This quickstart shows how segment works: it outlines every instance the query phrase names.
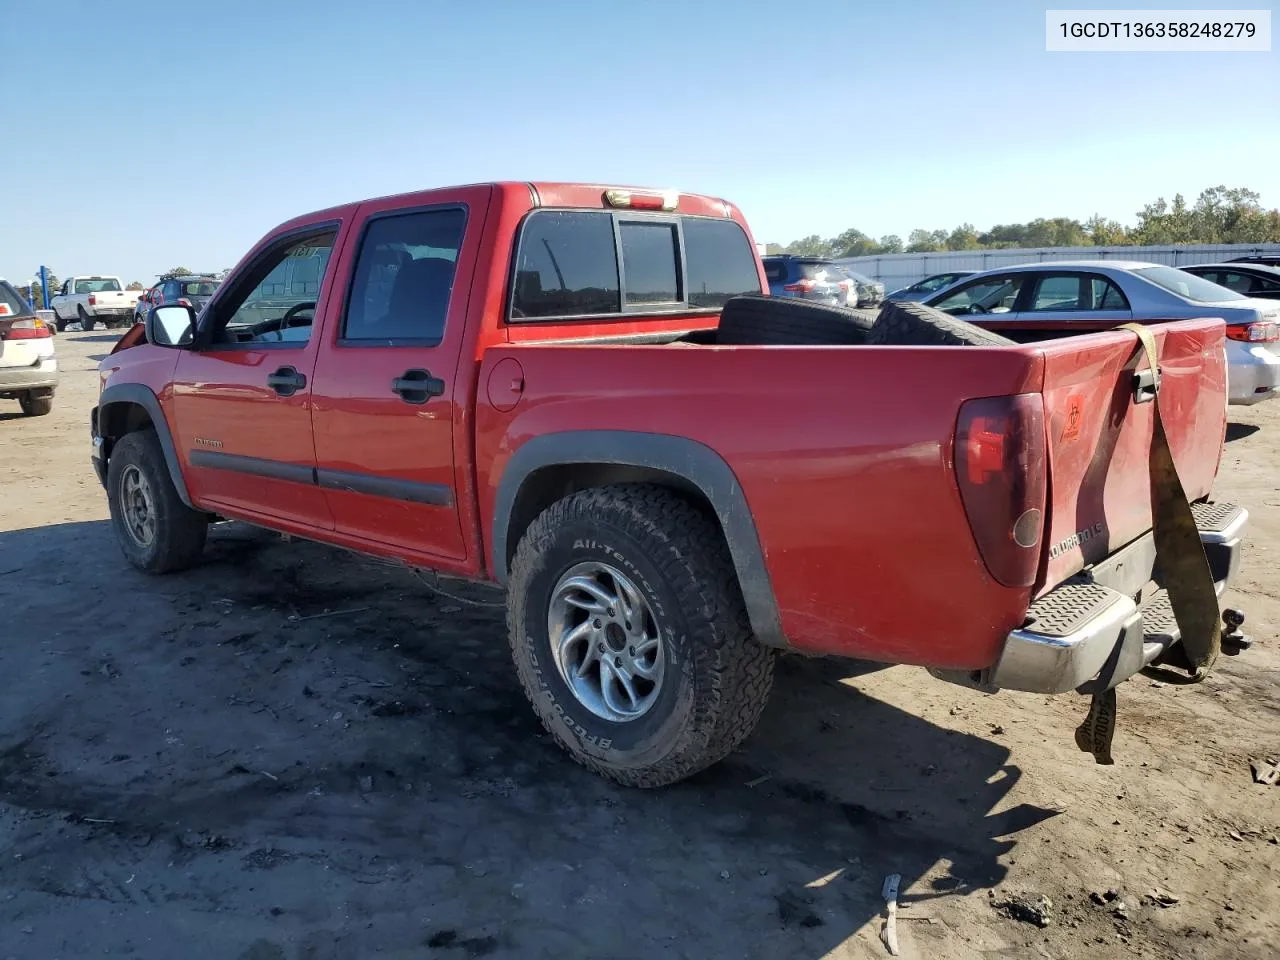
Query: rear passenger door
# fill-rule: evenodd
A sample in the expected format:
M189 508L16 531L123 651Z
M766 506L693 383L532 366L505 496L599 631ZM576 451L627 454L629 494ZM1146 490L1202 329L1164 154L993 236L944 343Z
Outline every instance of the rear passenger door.
M466 544L459 513L460 491L466 491L468 410L471 402L470 364L461 362L469 295L492 189L484 186L425 194L422 206L406 206L405 198L362 204L358 212L358 240L346 248L337 272L344 294L330 311L325 340L315 371L313 418L318 480L332 511L336 532L368 543L454 560L466 559Z

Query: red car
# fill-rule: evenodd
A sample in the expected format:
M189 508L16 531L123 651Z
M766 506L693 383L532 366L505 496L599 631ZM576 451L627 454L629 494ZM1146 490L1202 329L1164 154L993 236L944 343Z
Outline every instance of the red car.
M625 784L672 783L726 756L750 731L764 706L778 650L921 665L962 683L1051 693L1110 686L1179 646L1154 554L1149 460L1155 403L1130 332L1110 332L1022 345L916 346L885 338L908 315L933 323L928 307L888 307L860 345L832 346L819 333L835 322L868 322L821 305L762 297L765 274L740 211L716 197L573 184L501 183L434 190L334 207L281 224L244 258L200 315L182 303L161 306L100 364L102 394L92 416L93 456L124 556L147 573L181 570L198 560L211 517L232 518L452 575L506 585L514 667L545 726L582 763ZM1167 323L1156 331L1164 423L1218 591L1236 569L1245 511L1207 501L1223 447L1226 382L1221 321ZM961 343L973 328L941 315L931 343Z

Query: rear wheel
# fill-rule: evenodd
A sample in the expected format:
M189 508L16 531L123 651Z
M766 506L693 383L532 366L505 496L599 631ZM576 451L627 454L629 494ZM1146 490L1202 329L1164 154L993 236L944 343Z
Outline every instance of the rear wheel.
M202 552L207 534L207 515L192 509L182 502L170 477L159 441L153 429L126 434L116 443L108 461L107 490L112 526L121 550L132 565L145 572L158 574L182 570L194 564Z
M730 556L718 529L700 509L660 487L621 485L579 492L551 506L530 525L513 559L509 596L509 639L519 679L543 725L580 764L624 785L652 788L676 782L724 758L753 730L771 689L774 655L752 636Z
M69 321L55 315L55 321L54 325L58 333L59 332L65 332L66 328L69 324Z
M94 328L94 320L87 313L83 307L78 307L78 319L82 329L87 332Z
M52 392L46 392L26 391L19 396L19 403L24 416L45 416L52 411L53 397Z

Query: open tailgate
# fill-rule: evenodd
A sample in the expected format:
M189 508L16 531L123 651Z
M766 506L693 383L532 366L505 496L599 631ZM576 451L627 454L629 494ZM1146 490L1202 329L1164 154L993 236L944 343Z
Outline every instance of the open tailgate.
M1133 332L1119 331L1042 342L1045 357L1043 395L1049 457L1049 506L1044 539L1048 556L1035 592L1037 596L1148 532L1152 526L1149 455L1153 426L1151 392L1134 379L1147 366ZM1161 413L1174 460L1188 499L1194 500L1209 494L1221 455L1226 420L1227 374L1222 320L1206 319L1152 325L1159 356Z

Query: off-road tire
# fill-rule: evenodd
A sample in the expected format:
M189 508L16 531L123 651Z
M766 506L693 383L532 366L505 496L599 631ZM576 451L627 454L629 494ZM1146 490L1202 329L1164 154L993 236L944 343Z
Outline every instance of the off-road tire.
M121 549L129 563L146 573L159 574L179 571L190 567L197 562L204 548L208 524L207 514L189 508L180 498L170 476L158 438L152 429L131 432L116 442L110 454L107 470L107 491L112 528ZM150 488L156 516L156 531L153 541L145 548L135 540L126 528L122 513L121 496L122 475L129 466L137 466Z
M511 568L508 603L509 640L519 680L544 727L581 765L626 786L658 787L677 782L723 759L752 732L765 705L772 685L774 653L753 637L733 565L719 530L703 511L665 488L627 484L580 491L552 505L534 520L519 543ZM666 666L660 696L646 714L628 722L612 722L596 716L579 702L557 671L550 647L548 608L556 582L570 566L590 559L610 564L634 580L650 605L662 633Z
M78 319L83 331L88 332L94 330L95 321L86 313L82 307L77 307Z
M53 393L47 393L37 396L30 390L19 395L19 404L24 415L31 417L45 416L51 412L53 404Z
M823 304L793 298L747 295L730 298L723 307L717 335L717 343L726 345L864 345L876 318L849 308Z
M872 345L950 345L1005 346L1013 344L1012 340L958 319L944 312L917 302L889 301L883 306L870 332L867 342Z

